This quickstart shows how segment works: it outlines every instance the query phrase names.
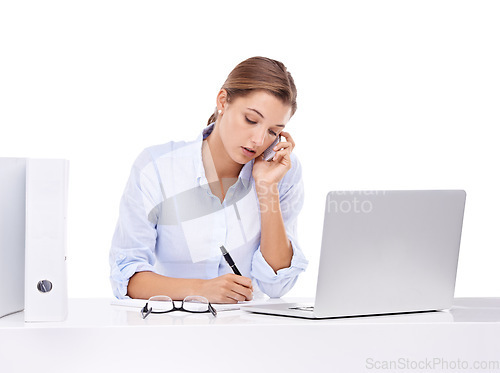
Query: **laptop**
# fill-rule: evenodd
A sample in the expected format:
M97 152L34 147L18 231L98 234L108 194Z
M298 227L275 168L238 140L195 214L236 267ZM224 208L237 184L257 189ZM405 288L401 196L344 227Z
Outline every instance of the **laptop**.
M320 259L315 300L313 304L284 303L253 305L245 305L240 308L251 312L316 319L325 318L377 315L443 310L451 308L453 301L466 194L464 190L420 190L416 191L332 191L327 194Z

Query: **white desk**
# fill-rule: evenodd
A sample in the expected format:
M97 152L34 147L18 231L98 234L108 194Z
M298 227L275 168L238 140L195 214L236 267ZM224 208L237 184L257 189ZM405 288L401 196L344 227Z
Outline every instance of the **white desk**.
M221 311L216 319L208 314L195 315L182 312L150 316L143 321L138 309L110 306L110 299L70 299L68 321L57 323L24 323L23 312L0 318L0 372L91 372L98 371L121 372L258 372L320 372L415 371L478 371L472 364L490 364L489 368L481 371L500 372L500 298L457 298L451 311L445 312L321 320L308 320L253 314L242 311ZM393 366L400 369L381 369Z

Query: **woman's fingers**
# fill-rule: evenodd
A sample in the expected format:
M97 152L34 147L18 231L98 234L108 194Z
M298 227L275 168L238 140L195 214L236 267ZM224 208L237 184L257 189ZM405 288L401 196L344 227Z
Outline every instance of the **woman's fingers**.
M248 277L240 276L233 274L225 274L227 275L220 276L211 280L207 280L203 295L211 302L216 303L236 303L240 301L252 300L253 296L253 292L252 281Z
M272 149L275 150L286 149L290 149L291 152L293 149L293 144L290 142L280 142Z
M231 292L230 297L239 301L251 300L253 297L253 289L251 279L242 276L234 275L230 275L230 281L235 281L231 283Z
M273 158L273 161L277 161L278 163L285 159L285 160L290 161L290 155L293 149L293 144L288 142L283 142L276 146L280 146L281 147L277 150L276 151L275 149L276 153Z
M279 134L284 137L285 137L286 141L287 142L291 144L291 145L292 151L295 146L295 142L290 134L291 133L285 132L287 131L283 131Z

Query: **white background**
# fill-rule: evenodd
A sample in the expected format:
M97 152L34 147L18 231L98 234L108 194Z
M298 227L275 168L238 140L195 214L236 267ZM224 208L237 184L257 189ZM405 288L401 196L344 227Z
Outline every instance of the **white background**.
M110 297L108 252L118 213L119 201L133 160L144 147L173 140L193 140L204 127L215 106L215 96L230 70L240 61L259 54L283 61L292 73L298 88L298 111L287 126L297 144L296 151L303 165L307 199L300 218L299 237L310 265L289 295L314 296L325 198L327 190L362 189L420 189L451 188L464 189L468 192L456 292L456 296L499 296L500 222L499 137L494 127L500 125L500 3L496 1L289 1L32 1L0 1L0 156L64 158L70 159L69 244L69 297Z

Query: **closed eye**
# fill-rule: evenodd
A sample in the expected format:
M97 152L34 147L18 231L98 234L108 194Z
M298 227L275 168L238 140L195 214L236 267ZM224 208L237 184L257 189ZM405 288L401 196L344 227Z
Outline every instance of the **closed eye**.
M245 116L246 121L251 124L256 124L257 122L251 120L246 117Z
M277 135L278 134L274 131L270 129L269 132L271 135L276 137Z

